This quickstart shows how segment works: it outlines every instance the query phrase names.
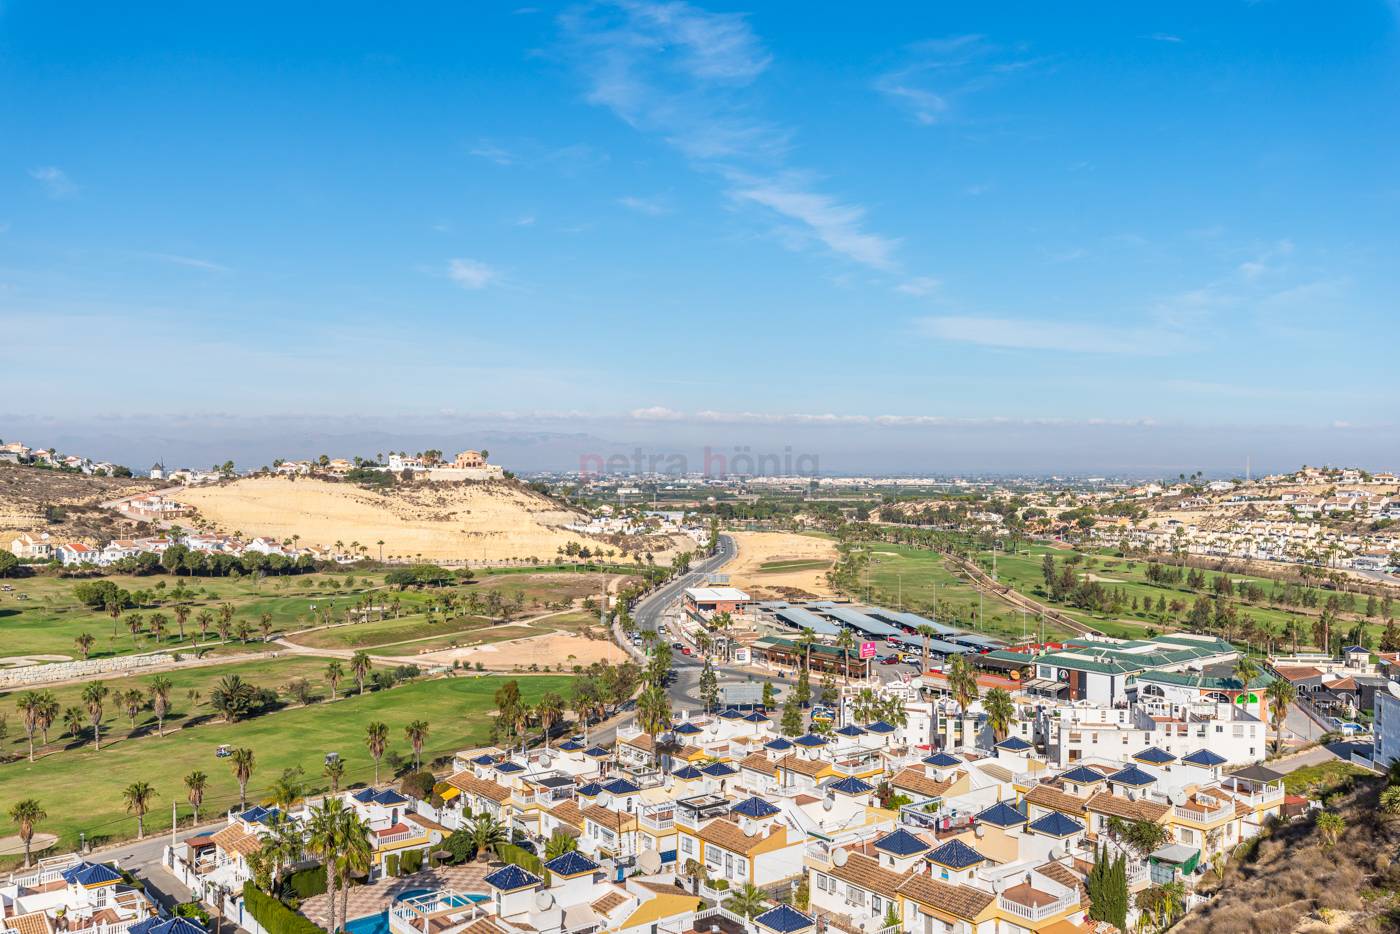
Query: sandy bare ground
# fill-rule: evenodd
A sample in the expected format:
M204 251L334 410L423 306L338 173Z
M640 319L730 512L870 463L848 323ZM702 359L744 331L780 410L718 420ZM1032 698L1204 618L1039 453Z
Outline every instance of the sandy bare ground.
M817 597L831 592L825 574L836 559L835 543L828 539L783 532L729 532L737 545L737 557L722 570L730 575L731 584L756 596L775 595L789 595L788 590L801 590ZM787 571L762 571L763 564L779 561L804 561L821 560L827 563L825 567Z
M627 660L627 655L609 639L590 640L574 634L555 633L477 646L443 650L414 656L413 660L418 663L451 665L455 661L474 666L478 661L490 670L512 670L517 667L526 668L535 663L542 669L551 669L560 663L569 671L575 663L586 666L595 661L620 662Z
M543 497L507 483L457 484L420 484L383 493L348 484L311 479L253 478L217 486L190 488L172 494L172 498L193 505L203 517L225 531L282 540L299 536L299 543L334 546L336 542L367 544L369 557L378 557L381 538L385 559L497 561L533 557L550 562L559 548L573 541L597 550L600 543L561 528L579 517Z

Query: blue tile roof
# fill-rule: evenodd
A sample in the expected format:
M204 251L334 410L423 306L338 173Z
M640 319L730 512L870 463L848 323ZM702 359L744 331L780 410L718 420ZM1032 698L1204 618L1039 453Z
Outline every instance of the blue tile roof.
M734 720L743 719L744 715L741 712L734 708L729 708L719 715L721 719Z
M638 793L642 789L630 780L619 778L602 785L603 789L611 794L620 795L624 795Z
M158 917L148 917L131 925L128 929L128 934L205 934L205 928L195 920L179 917L162 920Z
M867 735L867 732L859 727L849 723L834 732L839 735L853 737Z
M875 840L873 846L878 850L900 856L911 856L931 849L928 843L901 828Z
M728 777L739 773L737 769L725 763L714 763L704 767L700 770L708 776L719 778Z
M885 734L897 731L897 727L883 721L877 721L865 725L864 729L868 732L872 733Z
M368 803L374 799L377 790L369 786L354 793L351 797L356 801L362 803Z
M779 808L767 801L757 797L750 797L731 808L732 813L753 818L762 818L772 816L780 812Z
M1071 836L1084 830L1083 825L1072 819L1058 812L1053 812L1029 824L1028 829L1034 832L1061 838Z
M596 757L604 757L610 755L609 750L597 745L585 750L585 755Z
M583 749L584 747L582 743L570 740L560 744L556 748L563 751L578 751Z
M703 732L701 728L690 722L686 722L675 727L673 732L683 735L693 735Z
M495 762L494 758L489 755L483 754L471 759L472 763L478 765L490 765Z
M795 745L812 748L824 745L828 742L825 738L809 733L797 738L793 742Z
M949 768L958 766L962 764L962 760L955 756L945 752L940 752L926 757L921 761L925 764L938 768Z
M853 775L827 785L828 789L845 794L852 795L867 794L873 791L875 787Z
M996 748L1005 749L1012 751L1023 751L1033 748L1031 744L1019 737L1012 736L996 744Z
M1155 782L1156 778L1134 765L1130 765L1109 776L1108 780L1111 782L1136 787L1144 786Z
M1005 801L1000 801L976 815L976 819L980 822L1003 828L1018 826L1027 822L1027 817L1020 811Z
M250 823L265 823L271 820L279 813L277 809L271 809L260 806L255 806L243 812L239 816L241 820ZM373 796L375 789L369 789Z
M743 717L744 721L752 723L768 722L770 718L765 715L755 711L750 713Z
M384 806L394 806L408 803L409 798L396 791L391 789L387 789L374 795L373 803Z
M676 778L684 780L695 780L703 777L703 773L690 764L671 773Z
M780 737L764 744L765 748L772 750L779 751L790 749L793 745L791 741L785 738Z
M1201 749L1182 757L1181 762L1200 766L1211 767L1224 764L1227 760L1223 757L1207 749Z
M1132 756L1136 760L1150 764L1159 765L1165 764L1176 761L1177 757L1157 747L1149 747Z
M507 761L499 764L494 769L500 773L511 774L524 771L524 767L514 762Z
M122 876L109 866L99 863L83 862L62 872L62 877L66 883L86 887L120 881Z
M755 923L779 934L792 934L816 926L813 918L785 904L765 912L754 919Z
M513 864L506 864L485 877L484 881L489 885L501 891L507 892L538 884L541 880L536 876L520 867Z
M600 868L599 864L577 851L569 851L545 863L543 867L556 874L562 876L573 876L596 871Z
M602 792L603 788L598 782L591 782L578 788L576 793L581 796L592 797L597 795Z
M984 856L962 841L955 839L947 842L925 855L926 860L947 868L957 870L963 870L986 860Z
M1102 773L1084 766L1077 766L1061 774L1060 779L1077 784L1095 784L1107 781Z

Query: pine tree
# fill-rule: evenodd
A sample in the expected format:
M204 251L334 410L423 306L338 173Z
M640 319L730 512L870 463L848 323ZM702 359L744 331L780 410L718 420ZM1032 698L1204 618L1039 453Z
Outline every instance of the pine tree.
M783 735L793 737L801 735L803 731L802 712L795 693L789 695L783 705L780 728Z
M1126 857L1122 854L1112 859L1104 848L1096 852L1094 864L1087 877L1086 882L1091 903L1089 917L1094 920L1105 921L1125 930L1128 905Z

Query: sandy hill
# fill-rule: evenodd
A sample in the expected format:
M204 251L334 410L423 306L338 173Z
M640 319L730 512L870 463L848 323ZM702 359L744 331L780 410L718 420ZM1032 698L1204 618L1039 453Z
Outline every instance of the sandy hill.
M0 463L0 547L7 548L14 533L22 531L46 531L62 540L102 543L131 532L137 524L102 508L100 503L159 488L163 484L141 479L98 477L43 468Z
M223 531L283 540L299 535L299 543L331 546L356 542L369 546L369 557L378 557L381 539L385 558L492 561L536 557L545 562L554 559L558 548L574 541L594 549L619 546L615 543L603 543L562 528L583 518L578 514L514 481L445 484L425 483L401 486L382 492L332 480L256 477L208 487L188 488L171 493L171 497L194 507L199 515ZM670 542L659 542L653 553L661 555Z
M830 594L830 586L826 580L826 573L835 563L837 556L835 542L829 539L786 532L741 532L727 532L735 542L737 553L735 559L720 571L729 575L731 584L742 589L759 599L810 599Z

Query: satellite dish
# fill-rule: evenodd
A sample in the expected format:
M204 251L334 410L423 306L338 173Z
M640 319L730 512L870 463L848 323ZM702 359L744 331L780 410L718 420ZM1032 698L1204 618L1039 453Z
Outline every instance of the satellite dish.
M543 911L547 910L553 906L554 902L554 897L548 890L542 890L537 892L534 898L534 902L538 910Z
M543 753L540 758L540 764L546 767L550 765L552 761L552 756L548 753Z
M1387 686L1392 695L1400 698L1400 683L1393 681L1387 681Z
M609 808L612 803L612 797L608 792L604 791L597 796L596 803L603 808Z
M974 833L976 838L981 839L985 836L986 830L986 825L978 823L974 828Z
M822 803L823 811L830 812L834 807L834 801L830 798L825 798Z
M848 854L846 850L842 849L838 849L832 856L832 863L839 868L845 866L848 860Z
M647 850L638 859L638 865L641 870L648 874L654 874L659 872L661 867L661 860L659 854L653 850Z
M1187 801L1187 797L1183 789L1179 787L1175 787L1169 790L1169 799L1174 806L1181 806L1185 805Z

